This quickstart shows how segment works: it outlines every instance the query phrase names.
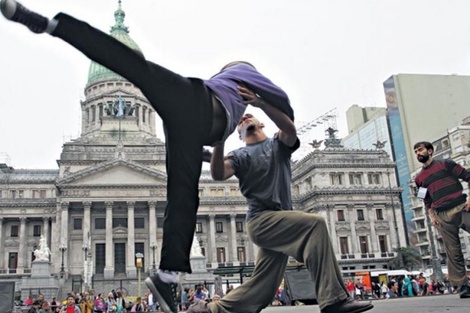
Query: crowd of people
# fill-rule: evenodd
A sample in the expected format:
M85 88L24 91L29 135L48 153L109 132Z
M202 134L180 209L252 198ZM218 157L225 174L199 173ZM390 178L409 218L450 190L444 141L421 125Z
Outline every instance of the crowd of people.
M23 308L22 312L33 313L118 313L141 312L162 312L161 308L149 289L142 297L129 297L118 291L112 290L106 294L102 293L94 294L87 292L80 293L71 291L64 300L58 300L55 296L49 301L45 299L43 294L39 293L35 298L31 294L24 300L20 301L19 306ZM221 295L216 294L210 295L209 291L205 285L201 284L194 288L185 288L177 292L176 299L180 311L186 311L191 304L200 300L215 302L221 299ZM227 292L230 292L230 288L227 288Z
M382 281L380 283L372 282L370 287L364 285L360 278L356 278L355 282L348 278L345 284L350 296L362 300L367 298L376 299L384 299L404 297L425 296L437 295L454 294L458 293L459 289L457 286L452 286L447 274L443 280L430 279L425 277L423 273L418 274L420 275L397 276L389 278L388 282Z

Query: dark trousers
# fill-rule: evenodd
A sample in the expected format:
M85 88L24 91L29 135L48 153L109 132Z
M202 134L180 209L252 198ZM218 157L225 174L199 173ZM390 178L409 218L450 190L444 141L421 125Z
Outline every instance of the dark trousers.
M160 269L186 272L191 273L189 256L195 230L196 216L199 203L198 186L202 163L202 146L210 144L208 137L212 126L213 111L211 94L200 79L183 77L147 60L139 53L128 47L111 36L85 23L60 12L55 18L58 24L52 35L61 38L83 53L92 60L104 66L127 79L141 90L163 121L166 139L167 197L163 228L163 240L160 265Z

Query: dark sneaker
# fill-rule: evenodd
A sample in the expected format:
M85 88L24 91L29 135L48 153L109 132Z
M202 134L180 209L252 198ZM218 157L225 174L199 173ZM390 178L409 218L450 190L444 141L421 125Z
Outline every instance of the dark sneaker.
M373 308L373 305L369 302L357 301L351 298L347 298L347 299L337 303L331 305L326 307L322 310L321 309L321 313L358 313L367 311Z
M163 282L158 275L153 275L153 276L146 278L145 282L147 286L152 292L160 306L162 310L166 313L177 313L178 311L175 304L176 297L175 288L172 286L175 284L167 283Z
M207 302L203 300L200 300L190 305L187 311L187 313L210 313L210 311L208 307L208 303Z
M32 32L37 33L43 33L46 29L48 25L48 19L38 14L27 9L22 5L14 0L1 0L0 5L0 9L2 13L7 19L23 24L29 28Z
M462 285L459 290L459 294L461 299L468 298L470 298L470 286L468 285Z

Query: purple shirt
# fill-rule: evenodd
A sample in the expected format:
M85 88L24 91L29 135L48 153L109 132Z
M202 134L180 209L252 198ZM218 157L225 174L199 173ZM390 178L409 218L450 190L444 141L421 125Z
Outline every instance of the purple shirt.
M235 130L239 122L245 111L246 107L241 96L239 95L237 85L243 84L257 94L268 103L274 106L284 112L294 121L294 115L287 94L280 88L274 84L267 78L261 74L254 68L246 64L241 63L230 67L208 79L204 81L205 85L211 90L224 107L227 113L227 126L222 141L225 141Z

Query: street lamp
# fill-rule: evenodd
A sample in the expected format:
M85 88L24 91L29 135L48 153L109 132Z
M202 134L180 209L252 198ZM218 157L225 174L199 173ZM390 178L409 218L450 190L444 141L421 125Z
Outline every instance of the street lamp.
M61 244L59 248L59 252L60 251L62 255L61 272L61 277L62 279L65 271L64 266L64 254L67 250L67 246L65 244Z
M153 274L155 274L156 269L155 252L157 248L157 245L154 243L153 243L150 248L152 249L153 257L153 262L152 266Z
M136 296L140 297L141 293L141 276L142 262L143 264L142 260L144 257L145 256L141 253L136 253L136 266L138 274L138 295Z

